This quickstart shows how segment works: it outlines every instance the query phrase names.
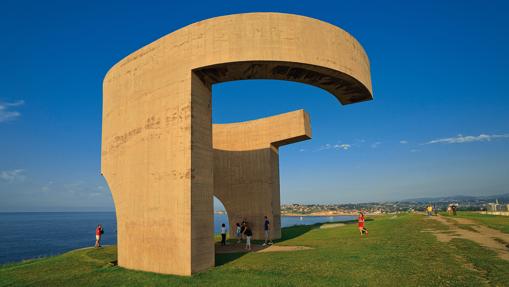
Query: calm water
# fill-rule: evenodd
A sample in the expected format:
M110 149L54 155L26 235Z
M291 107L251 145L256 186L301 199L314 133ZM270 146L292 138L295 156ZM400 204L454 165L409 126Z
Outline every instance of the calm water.
M82 247L93 246L95 242L95 228L99 223L103 225L105 232L102 240L102 244L116 244L116 218L114 212L67 212L57 213L45 212L43 213L0 213L0 264L34 258L59 254L71 250ZM353 220L354 216L344 216L326 217L314 216L311 217L287 217L282 217L282 227L304 224L311 224L325 222ZM221 223L228 223L226 215L216 215L214 219L214 232L219 233Z

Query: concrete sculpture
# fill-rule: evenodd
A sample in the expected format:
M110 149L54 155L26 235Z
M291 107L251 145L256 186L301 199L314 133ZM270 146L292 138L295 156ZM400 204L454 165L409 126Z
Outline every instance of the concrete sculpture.
M227 212L230 225L230 236L234 239L235 223L247 220L252 231L254 239L264 239L263 219L266 215L272 224L271 233L271 239L281 238L280 221L279 157L278 150L280 146L306 140L311 138L311 131L309 117L303 110L240 123L218 124L213 124L214 174L214 195L221 200Z
M337 27L315 19L296 15L273 13L247 13L213 18L192 24L165 36L131 54L112 67L105 77L103 85L103 122L101 170L112 192L117 214L118 264L126 268L170 274L188 275L214 266L213 219L213 206L215 157L211 119L211 85L220 82L251 79L275 79L301 82L319 87L331 93L344 105L372 99L369 61L362 47L351 35Z

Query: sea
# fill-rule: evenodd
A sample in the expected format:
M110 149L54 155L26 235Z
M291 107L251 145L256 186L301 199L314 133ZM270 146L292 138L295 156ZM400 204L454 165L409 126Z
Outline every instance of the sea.
M116 244L116 217L114 212L18 212L14 213L0 213L0 264L22 261L23 260L57 255L74 249L93 246L95 242L95 229L98 224L102 224L105 232L102 239L104 245ZM282 216L281 221L282 227L298 225L309 225L317 223L354 220L355 216L316 216L290 217ZM214 214L214 233L219 233L221 224L228 224L227 214Z

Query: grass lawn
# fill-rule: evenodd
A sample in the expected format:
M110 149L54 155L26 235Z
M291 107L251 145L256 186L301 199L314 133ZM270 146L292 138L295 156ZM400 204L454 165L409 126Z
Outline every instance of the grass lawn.
M505 233L509 233L509 216L500 216L487 214L483 214L472 212L458 212L456 217L467 218L494 229L497 229ZM441 213L442 215L447 216L454 217L446 213Z
M109 264L116 259L116 247L112 246L100 249L85 249L73 251L62 255L0 266L0 286L509 286L509 262L498 258L494 253L468 240L455 239L447 243L437 241L433 234L420 231L426 229L448 229L445 225L420 215L379 216L366 223L371 237L360 239L355 224L329 229L318 229L319 225L284 228L283 239L276 244L287 245L302 245L314 248L309 250L273 253L221 254L216 257L216 267L190 277L171 276L128 270Z

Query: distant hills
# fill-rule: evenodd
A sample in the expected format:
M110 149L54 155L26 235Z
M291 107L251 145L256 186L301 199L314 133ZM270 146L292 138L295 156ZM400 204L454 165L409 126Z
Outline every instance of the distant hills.
M403 200L400 202L424 202L422 203L431 202L454 202L459 201L457 202L472 201L483 201L494 202L497 198L501 202L509 202L509 193L504 193L506 194L490 195L473 196L459 195L450 196L434 197L430 197L416 198Z

